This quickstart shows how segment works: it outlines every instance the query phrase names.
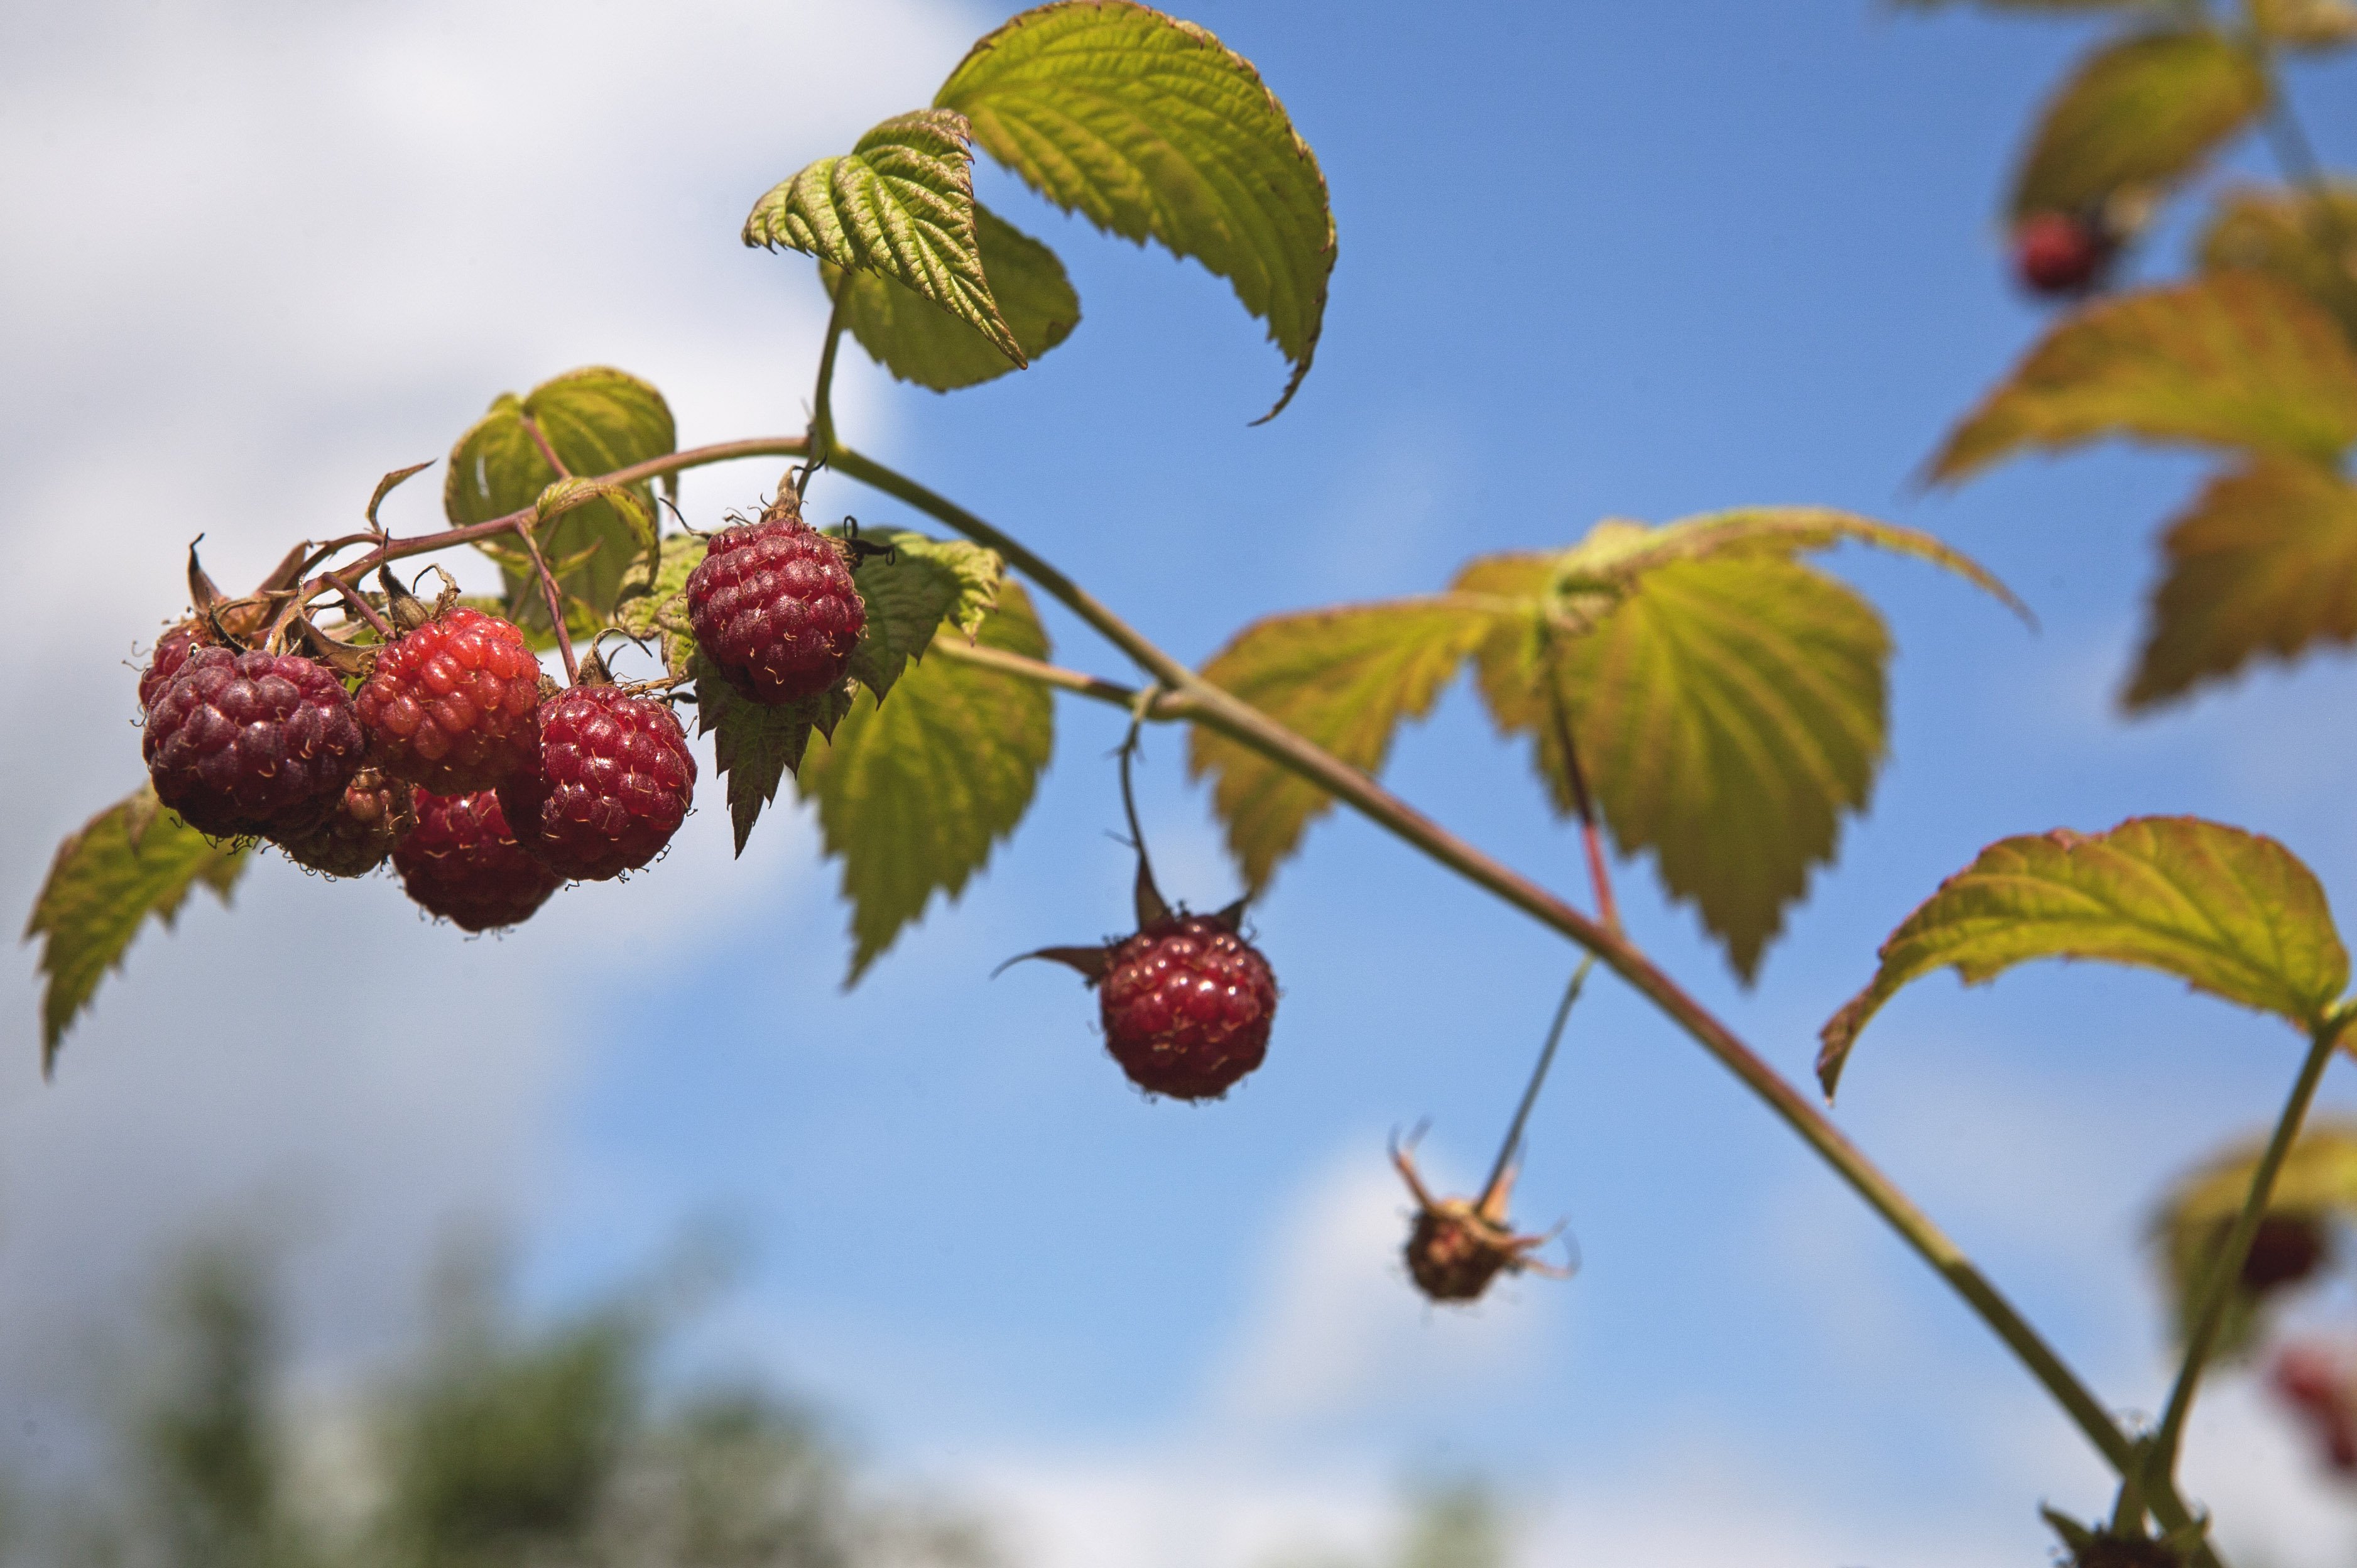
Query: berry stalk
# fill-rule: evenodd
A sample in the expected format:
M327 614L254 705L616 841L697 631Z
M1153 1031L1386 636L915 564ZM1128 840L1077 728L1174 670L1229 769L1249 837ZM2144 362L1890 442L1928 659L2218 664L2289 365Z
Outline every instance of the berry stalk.
M1537 1062L1484 1187L1484 1197L1499 1190L1510 1178L1530 1115L1552 1064L1568 1020L1595 961L1593 954L1584 956L1571 979L1558 1008Z
M552 627L569 684L578 682L578 667L568 628L561 592L534 536L531 521L519 521L514 530L532 558L552 622Z

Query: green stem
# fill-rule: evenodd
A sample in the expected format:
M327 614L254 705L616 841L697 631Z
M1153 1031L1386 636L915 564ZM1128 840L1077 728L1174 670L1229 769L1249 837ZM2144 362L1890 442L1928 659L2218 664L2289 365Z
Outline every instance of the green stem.
M834 426L832 404L832 384L837 365L839 346L845 329L844 301L850 292L851 279L845 275L834 297L825 334L814 389L809 436L809 471L828 465L834 452Z

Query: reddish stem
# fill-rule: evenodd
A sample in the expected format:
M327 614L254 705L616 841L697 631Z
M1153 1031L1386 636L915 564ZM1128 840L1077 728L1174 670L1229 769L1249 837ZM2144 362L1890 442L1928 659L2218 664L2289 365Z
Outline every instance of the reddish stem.
M573 478L571 471L557 455L534 419L525 416L519 422L544 458L560 479Z
M337 574L330 572L322 574L324 580L339 591L348 610L372 628L389 643L396 639L399 635L394 628L383 618L353 585Z
M562 594L533 532L531 519L517 521L514 531L523 542L533 563L552 621L554 635L569 684L577 682L578 669L566 622Z
M1618 934L1621 929L1591 796L1552 664L1544 674L1555 737L1564 760L1566 774L1580 822L1584 853L1600 920L1607 929Z

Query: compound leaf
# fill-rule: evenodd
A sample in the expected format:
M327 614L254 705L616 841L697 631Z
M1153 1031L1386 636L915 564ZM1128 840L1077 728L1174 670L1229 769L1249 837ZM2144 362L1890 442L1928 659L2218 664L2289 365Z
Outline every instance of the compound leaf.
M830 746L802 757L796 786L804 799L814 800L825 851L843 860L842 890L852 906L853 954L845 984L852 986L940 891L954 901L993 850L1020 822L1052 753L1053 700L1046 688L1019 678L939 655L906 671L885 703L871 693L859 697L835 730ZM1049 642L1020 585L1006 582L974 635L981 645L1037 659L1047 657Z
M746 245L799 250L842 269L892 280L979 332L1017 369L1027 363L1023 348L1003 317L982 262L971 181L968 123L963 114L938 107L895 116L866 132L849 155L819 160L769 191L756 203L742 230Z
M1149 236L1226 279L1293 365L1291 378L1267 419L1291 401L1313 359L1336 252L1334 226L1324 179L1314 156L1254 68L1203 29L1125 0L1066 0L1024 12L979 41L940 90L935 103L965 115L983 148L1054 204L1140 244Z
M2267 81L2255 57L2212 30L2199 28L2132 37L2096 51L2049 102L2017 178L2010 209L2017 220L2040 211L2080 212L2126 191L2157 190L2187 176L2211 150L2250 123L2267 102Z
M850 272L822 261L821 276L848 330L874 359L898 379L944 392L985 381L1018 368L985 334L926 302L920 295L877 273ZM978 252L1001 317L1028 360L1036 360L1064 340L1079 323L1080 303L1060 260L1047 246L1015 229L978 202L974 207Z
M685 665L694 673L699 734L714 734L716 769L725 777L737 854L740 857L762 808L772 801L783 774L803 766L811 731L830 736L852 705L849 682L781 707L760 704L738 693L698 649L684 655Z
M2296 290L2260 273L2227 271L2181 285L2126 295L2091 306L2061 323L1953 434L1931 467L1934 480L1953 480L2026 446L2061 447L2110 435L2248 449L2331 464L2357 435L2357 356L2328 314Z
M2352 340L2357 340L2357 187L2344 182L2330 186L2321 198L2275 188L2243 188L2222 197L2199 244L2199 262L2205 272L2247 271L2268 274L2330 311Z
M1981 983L2017 964L2042 958L2088 959L2161 970L2226 1000L2280 1015L2306 1029L2319 1026L2349 981L2349 961L2320 886L2306 865L2271 839L2189 816L2132 819L2105 833L2089 836L2063 830L2007 839L1990 846L1910 915L1881 947L1878 972L1824 1026L1817 1069L1829 1098L1859 1032L1874 1014L1905 983L1943 966L1953 966L1966 983Z
M46 979L42 1011L44 1074L49 1072L67 1030L90 1004L107 969L121 967L128 948L149 915L169 929L193 887L203 884L225 903L250 857L246 843L216 843L164 810L145 783L139 790L94 817L60 844L28 920L24 940L44 939L38 966Z
M996 552L963 541L940 542L912 532L884 530L860 533L861 542L890 547L890 556L868 555L854 570L854 579L866 607L866 626L853 656L849 672L881 700L889 693L909 659L920 659L937 631L945 623L972 639L1003 585L1005 563Z
M2227 1150L2178 1183L2155 1215L2152 1230L2160 1246L2179 1337L2181 1342L2220 1250L2245 1204L2266 1140L2261 1136ZM2319 1121L2301 1132L2280 1165L2266 1212L2268 1219L2322 1227L2357 1218L2357 1123ZM2222 1321L2212 1353L2224 1358L2244 1353L2256 1343L2265 1298L2239 1282Z
M2215 478L2165 537L2168 574L2152 596L2147 641L2123 703L2131 709L2149 707L2186 694L2197 683L2231 675L2257 657L2290 660L2316 641L2357 641L2357 488L2327 471L2302 463L2263 459L2247 468Z

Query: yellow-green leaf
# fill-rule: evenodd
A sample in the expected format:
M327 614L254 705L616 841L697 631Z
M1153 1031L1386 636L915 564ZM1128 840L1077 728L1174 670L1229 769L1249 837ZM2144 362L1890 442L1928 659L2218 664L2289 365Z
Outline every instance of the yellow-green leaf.
M935 103L965 114L981 146L1047 199L1104 230L1142 243L1148 236L1231 281L1244 308L1262 318L1294 370L1269 418L1294 395L1314 356L1337 247L1323 173L1283 107L1250 64L1203 29L1125 0L1067 0L1024 12L979 41L940 90Z
M1951 481L2025 447L2058 448L2107 435L2245 449L2332 464L2357 435L2357 356L2330 317L2297 291L2262 274L2233 272L2103 301L2061 322L1951 437L1932 466L1932 478Z
M2330 310L2352 339L2357 341L2357 186L2344 182L2330 187L2321 198L2278 189L2248 188L2229 193L2221 199L2199 246L2200 264L2207 272L2250 271L2272 275Z
M896 116L866 132L849 155L819 160L774 188L756 203L742 230L746 245L802 251L837 267L892 280L984 335L1015 368L1027 363L1022 347L1003 319L978 250L965 116L939 107Z
M2281 1015L2306 1029L2317 1026L2348 983L2350 964L2321 887L2309 868L2274 840L2188 816L2133 819L2104 833L2090 836L2063 830L1999 841L1916 909L1883 945L1876 977L1824 1026L1817 1072L1829 1098L1859 1031L1872 1015L1905 983L1943 966L1953 966L1966 983L1983 983L2016 964L2043 958L2089 959L2160 970L2226 1000Z
M691 534L676 534L660 541L657 570L651 583L641 587L636 583L627 585L615 617L615 624L634 637L654 637L665 631L686 635L687 624L683 594L686 580L707 553L706 541Z
M2248 1199L2252 1181L2267 1140L2263 1135L2229 1149L2180 1181L2169 1195L2153 1220L2180 1340L2226 1237ZM2268 1204L2268 1218L2328 1225L2357 1218L2357 1122L2319 1121L2301 1132L2281 1165ZM2229 1301L2213 1353L2229 1358L2250 1349L2258 1337L2263 1300L2247 1288L2238 1288Z
M2357 39L2357 6L2345 0L2247 0L2246 10L2255 29L2270 42L2284 48L2301 51L2320 51L2341 47Z
M244 843L215 843L163 809L145 784L138 791L97 815L60 844L28 921L24 940L44 939L38 966L46 979L42 1013L43 1071L48 1071L68 1029L90 1003L107 969L121 967L127 949L149 916L169 929L193 886L207 886L225 903L249 856Z
M843 860L842 893L851 904L854 950L845 984L854 984L906 926L920 918L937 890L954 899L1022 819L1052 752L1052 700L1038 683L938 655L904 673L886 703L871 693L860 695L826 746L803 757L796 787L816 808L825 850ZM1048 639L1020 585L1008 581L978 628L980 645L1038 659L1048 656Z
M985 334L934 306L912 291L876 273L852 272L821 262L822 278L852 336L896 378L943 392L990 380L1017 368ZM974 207L978 250L1000 315L1028 359L1037 360L1068 337L1080 319L1080 304L1060 262L1048 247L1012 227L978 202Z
M2017 179L2010 210L2017 219L2042 211L2079 212L2125 191L2157 189L2185 177L2213 147L2246 125L2267 102L2266 78L2252 53L2208 28L2135 36L2095 51L2049 103Z
M866 611L866 622L850 664L850 673L881 701L892 689L909 660L920 658L944 623L971 640L999 593L1004 578L1004 561L996 552L964 541L936 541L910 531L879 530L858 533L862 544L888 547L889 554L866 553L853 574Z
M1425 717L1490 628L1496 615L1515 603L1443 596L1272 618L1246 628L1203 668L1203 676L1351 765L1373 774L1381 769L1401 720ZM1237 742L1199 725L1189 736L1190 773L1214 777L1213 803L1249 891L1258 894L1279 863L1296 851L1309 823L1333 803L1326 792Z
M2317 641L2357 641L2357 488L2328 471L2303 463L2265 460L2213 480L2165 538L2168 574L2153 596L2145 648L2123 702L2135 710L2182 696L2198 682L2229 676L2259 656L2289 660Z

